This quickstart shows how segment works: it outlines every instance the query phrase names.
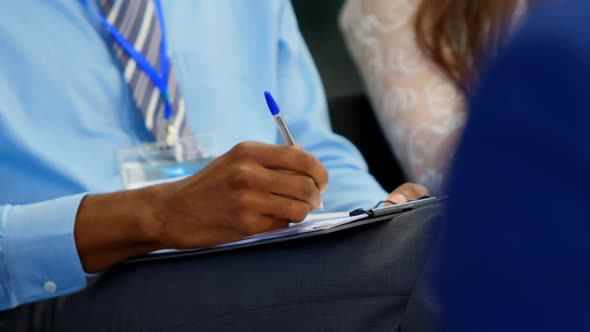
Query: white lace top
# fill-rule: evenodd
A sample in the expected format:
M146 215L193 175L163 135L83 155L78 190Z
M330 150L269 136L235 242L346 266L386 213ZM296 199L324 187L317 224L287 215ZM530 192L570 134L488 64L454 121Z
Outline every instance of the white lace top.
M353 57L364 79L371 102L391 147L410 181L425 185L434 195L440 193L455 145L465 121L464 100L461 93L433 62L421 52L416 41L414 27L414 18L421 0L346 0L340 19L341 27ZM525 11L524 2L519 8L519 12Z

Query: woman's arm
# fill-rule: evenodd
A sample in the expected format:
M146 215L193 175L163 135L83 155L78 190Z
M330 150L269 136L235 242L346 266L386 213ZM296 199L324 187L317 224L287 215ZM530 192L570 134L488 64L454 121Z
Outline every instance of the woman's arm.
M414 28L414 18L419 4L419 0L347 0L341 16L341 25L345 38L366 85L371 102L392 149L395 153L410 181L424 185L435 194L440 193L450 158L463 125L465 117L462 94L454 85L419 48L416 42Z

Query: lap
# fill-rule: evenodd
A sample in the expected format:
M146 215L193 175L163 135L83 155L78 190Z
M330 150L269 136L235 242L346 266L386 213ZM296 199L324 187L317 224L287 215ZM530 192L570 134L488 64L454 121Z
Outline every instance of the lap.
M354 331L362 330L389 331L398 329L403 318L406 306L436 233L436 221L440 206L430 206L401 215L392 221L339 232L325 236L202 256L121 265L104 274L82 292L48 302L34 305L43 313L37 321L48 330L63 331L190 331L196 330L221 331L243 328L259 331L280 331L323 330Z

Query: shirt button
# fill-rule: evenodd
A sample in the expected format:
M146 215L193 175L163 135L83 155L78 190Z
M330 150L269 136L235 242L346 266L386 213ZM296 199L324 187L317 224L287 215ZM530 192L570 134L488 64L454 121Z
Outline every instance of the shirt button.
M51 293L56 291L57 290L57 286L55 282L51 281L47 281L46 283L45 281L44 287L45 291L46 291Z

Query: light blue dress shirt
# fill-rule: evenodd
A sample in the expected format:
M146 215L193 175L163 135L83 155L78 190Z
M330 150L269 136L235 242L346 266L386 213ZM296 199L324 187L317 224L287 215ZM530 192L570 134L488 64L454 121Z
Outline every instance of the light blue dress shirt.
M79 203L86 193L112 192L123 188L115 156L117 150L152 140L134 103L93 4L89 9L76 0L51 1L39 0L23 0L3 2L0 18L0 183L0 309L73 292L85 288L85 276L76 250L73 229ZM372 205L387 195L368 172L363 159L351 144L331 131L321 82L298 28L291 4L283 0L162 0L171 60L186 100L188 118L195 133L200 135L215 134L222 153L241 141L282 142L264 101L263 91L270 90L275 94L299 144L319 158L330 171L330 185L323 198L327 210L346 210Z

